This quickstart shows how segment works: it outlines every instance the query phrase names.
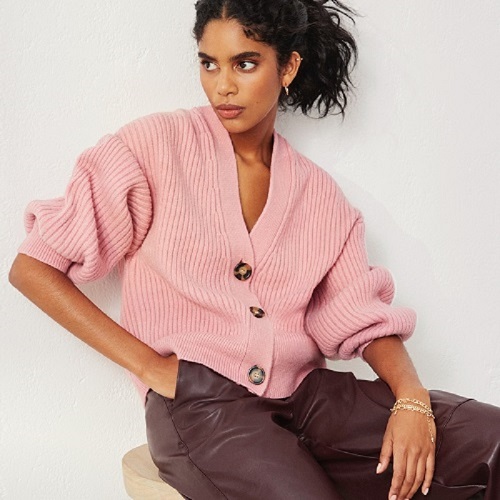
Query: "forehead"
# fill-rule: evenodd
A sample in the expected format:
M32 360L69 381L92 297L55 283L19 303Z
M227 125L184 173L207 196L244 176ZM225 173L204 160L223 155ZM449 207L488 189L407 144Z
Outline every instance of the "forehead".
M270 46L266 44L247 37L244 32L243 26L237 21L233 19L219 19L210 21L206 26L204 30L203 35L198 44L198 47L200 51L218 59L229 59L236 54L246 52L258 52L264 57L271 57L275 55L274 49Z

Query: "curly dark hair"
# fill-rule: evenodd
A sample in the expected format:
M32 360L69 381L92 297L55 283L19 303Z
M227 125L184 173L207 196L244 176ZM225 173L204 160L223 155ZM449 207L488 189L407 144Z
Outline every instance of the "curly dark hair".
M357 62L357 46L353 37L341 24L342 18L347 17L354 23L354 11L336 0L198 0L195 5L196 17L193 34L198 43L202 37L206 26L210 21L218 19L235 19L241 24L247 37L268 44L276 50L280 69L285 65L293 51L299 52L303 58L299 71L289 91L289 96L282 92L279 99L280 109L285 110L288 106L295 110L299 108L307 116L314 107L322 118L330 113L340 114L344 117L348 94L353 85L349 74Z

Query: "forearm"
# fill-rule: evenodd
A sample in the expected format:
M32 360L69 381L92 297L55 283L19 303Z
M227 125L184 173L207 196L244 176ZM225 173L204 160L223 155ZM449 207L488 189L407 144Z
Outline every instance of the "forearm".
M9 280L20 292L62 326L73 334L105 356L133 373L142 379L146 375L146 371L158 362L159 354L151 348L136 338L109 317L82 293L64 273L35 259L23 254L18 254L9 273Z
M370 343L365 349L363 355L364 358L380 378L388 384L396 398L416 398L428 403L430 402L428 392L421 383L416 370L402 341L398 336L393 335L388 337L379 338Z

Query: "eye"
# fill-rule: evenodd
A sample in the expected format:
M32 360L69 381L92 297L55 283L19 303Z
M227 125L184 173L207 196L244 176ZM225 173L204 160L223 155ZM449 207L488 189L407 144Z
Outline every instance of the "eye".
M250 71L254 69L257 65L258 64L252 61L242 61L237 64L238 68L244 71Z
M206 70L210 72L216 69L216 64L211 61L205 60L201 60L200 63L205 69Z

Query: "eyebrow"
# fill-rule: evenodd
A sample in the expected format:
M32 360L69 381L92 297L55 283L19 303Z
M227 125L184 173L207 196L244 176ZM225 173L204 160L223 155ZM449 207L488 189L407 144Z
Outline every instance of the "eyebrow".
M236 62L235 61L247 58L259 58L263 56L258 52L251 51L247 51L235 55L230 58L231 63L232 62ZM203 52L198 52L198 57L204 59L211 61L215 61L217 60L213 57Z

